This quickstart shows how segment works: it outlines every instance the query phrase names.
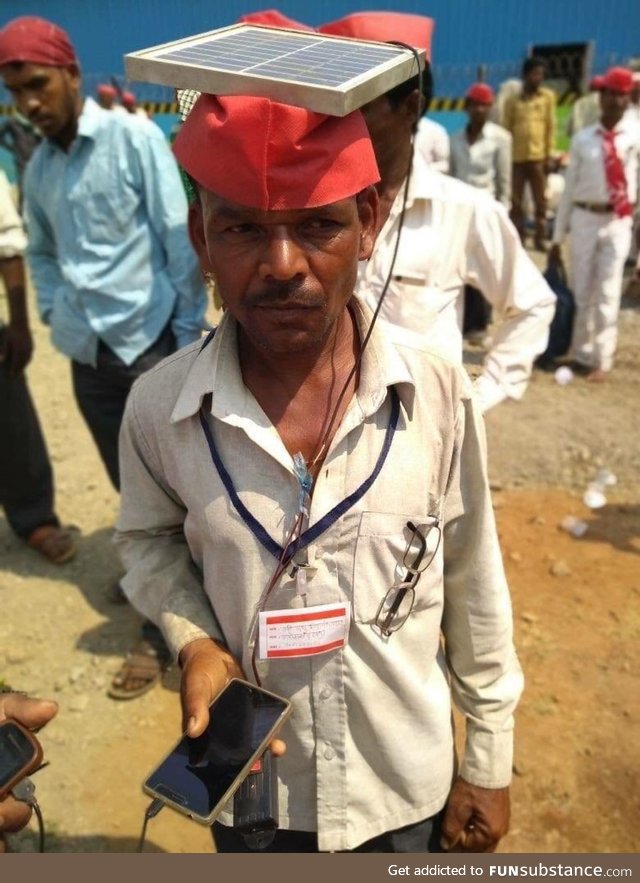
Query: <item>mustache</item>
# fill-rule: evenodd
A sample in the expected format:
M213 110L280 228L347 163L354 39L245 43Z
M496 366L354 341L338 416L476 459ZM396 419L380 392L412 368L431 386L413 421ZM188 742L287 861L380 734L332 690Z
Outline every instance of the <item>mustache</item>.
M246 300L247 305L252 307L269 306L294 302L297 307L320 307L324 305L324 299L320 293L310 290L304 283L293 281L287 281L270 283L262 289L249 295Z

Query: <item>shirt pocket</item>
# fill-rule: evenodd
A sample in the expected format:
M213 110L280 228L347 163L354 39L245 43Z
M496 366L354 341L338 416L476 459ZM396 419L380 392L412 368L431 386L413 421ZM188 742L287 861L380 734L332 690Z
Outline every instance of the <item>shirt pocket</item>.
M122 241L132 224L139 204L139 198L137 192L125 182L120 183L112 182L107 184L98 182L86 182L75 190L72 199L72 206L80 238L94 244L106 243L111 244Z
M389 589L404 582L409 572L403 562L412 532L408 522L419 528L426 541L425 556L426 566L415 585L415 599L412 614L430 608L439 601L442 595L442 564L441 517L438 505L434 505L429 513L409 514L395 514L375 512L362 512L360 519L354 557L353 604L353 618L356 623L373 624L381 604ZM420 549L419 545L412 545L411 560Z

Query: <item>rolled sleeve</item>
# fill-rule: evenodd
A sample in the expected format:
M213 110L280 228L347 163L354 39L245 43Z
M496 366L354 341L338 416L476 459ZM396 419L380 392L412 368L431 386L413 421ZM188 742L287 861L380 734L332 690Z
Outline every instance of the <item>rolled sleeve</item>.
M472 227L472 243L466 282L480 289L495 310L497 327L494 336L494 341L483 365L482 382L478 382L477 390L483 411L507 397L518 400L524 395L535 357L545 350L548 340L549 328L555 309L555 296L521 245L517 232L511 223L503 206L491 201L478 203Z
M172 328L179 348L198 340L206 326L205 315L207 304L207 296L198 261L187 232L187 220L188 204L175 160L160 131L153 125L138 125L134 133L149 220L164 247L167 261L166 272L176 292L176 301L172 318Z
M445 507L444 549L445 559L444 582L445 602L442 626L454 702L466 718L466 744L460 773L469 783L488 788L506 787L511 779L513 747L513 714L523 687L523 678L513 645L511 603L503 566L491 501L486 468L486 448L482 418L476 405L471 399L460 403L456 423L456 450Z
M156 459L145 438L136 409L136 388L135 384L127 403L120 436L121 508L115 539L126 573L122 581L124 591L134 607L151 620L162 630L169 646L176 657L185 645L196 639L210 637L223 642L224 638L204 591L201 574L192 560L184 533L185 507L163 481Z
M0 171L0 259L7 259L19 257L24 253L27 243L23 225L12 198L9 183L4 173Z

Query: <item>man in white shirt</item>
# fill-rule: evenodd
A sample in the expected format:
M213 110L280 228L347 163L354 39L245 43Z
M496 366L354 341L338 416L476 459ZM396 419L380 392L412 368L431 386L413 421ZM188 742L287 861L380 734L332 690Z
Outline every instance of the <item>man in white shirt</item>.
M502 127L490 121L489 117L494 103L494 92L486 83L475 83L467 90L465 106L469 121L465 127L451 137L451 174L463 182L487 192L501 203L509 210L511 198L511 149L512 139L510 133Z
M413 155L402 233L391 279L379 316L387 321L413 330L430 349L454 361L461 362L464 288L467 283L481 290L494 308L497 325L492 347L485 360L482 375L475 381L475 393L484 412L508 397L517 400L523 397L535 357L545 349L556 298L524 250L504 207L486 194L430 169L413 147L413 134L424 103L428 102L431 78L428 65L423 75L423 97L419 97L417 76L363 107L380 171L381 227L372 258L360 268L358 293L375 309L385 285L397 240L407 173ZM361 13L318 28L322 32L384 41L407 38L406 30L391 26L387 13ZM422 34L413 24L410 35L416 47L428 49L426 24ZM393 21L403 20L398 13Z
M415 138L415 150L420 152L429 166L436 171L446 174L450 169L450 140L446 130L443 126L423 115L419 122Z
M579 98L573 106L567 126L567 134L571 137L582 129L597 122L600 116L601 111L600 104L600 92L602 88L603 80L602 76L596 75L589 81L589 93Z
M506 210L510 211L511 189L512 138L509 132L489 119L495 100L494 91L486 83L475 83L467 91L465 105L469 121L466 127L453 135L451 141L451 174L458 179L489 194L503 204ZM483 339L490 320L491 312L490 306L479 290L467 284L465 291L463 334L469 339Z
M612 367L617 341L617 326L624 267L631 243L633 210L637 197L637 183L640 146L636 127L625 118L632 87L632 73L624 68L611 68L605 76L601 99L602 112L600 122L582 130L572 138L565 188L558 210L549 260L553 263L561 262L560 247L568 231L570 272L576 307L572 344L573 367L591 381L602 382Z

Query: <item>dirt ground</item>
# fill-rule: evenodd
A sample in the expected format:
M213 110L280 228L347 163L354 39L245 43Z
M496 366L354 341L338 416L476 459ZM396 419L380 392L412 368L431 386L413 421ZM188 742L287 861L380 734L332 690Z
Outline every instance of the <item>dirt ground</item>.
M487 416L491 479L505 562L512 590L517 645L528 683L517 717L512 829L500 848L506 852L636 852L640 847L638 658L640 590L640 292L624 301L618 364L608 383L594 387L579 379L561 388L550 374L536 373L523 402L502 405ZM40 734L50 766L37 775L38 792L47 823L49 850L60 852L124 852L134 851L147 801L139 786L144 776L178 736L177 672L169 671L163 684L138 700L120 704L107 698L105 690L139 624L128 608L109 604L106 591L121 573L110 541L118 504L72 398L68 361L51 348L47 331L34 321L37 351L28 373L55 467L58 514L77 529L79 555L64 567L49 566L17 541L0 518L0 677L16 687L60 702L59 716ZM149 851L212 852L209 831L167 810L150 823L146 847ZM604 508L590 512L581 500L585 487L604 466L618 477ZM587 535L577 540L558 526L570 514L588 522ZM13 850L34 850L32 831L11 839ZM482 351L468 352L471 372Z

